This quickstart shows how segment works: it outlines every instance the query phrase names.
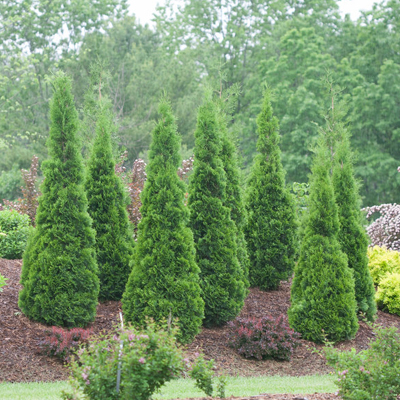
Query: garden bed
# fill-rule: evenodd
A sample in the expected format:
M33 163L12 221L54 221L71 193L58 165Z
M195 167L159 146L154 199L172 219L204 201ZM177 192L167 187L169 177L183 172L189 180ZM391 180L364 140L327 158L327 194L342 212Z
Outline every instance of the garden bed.
M68 376L68 371L59 360L40 354L38 344L44 337L49 327L29 320L18 309L18 293L21 287L19 283L22 262L18 260L12 261L0 259L0 273L9 279L0 296L0 381L15 382L66 380ZM291 361L257 360L249 360L240 356L232 349L227 346L227 326L222 328L204 329L187 348L188 357L194 359L194 353L203 352L207 358L213 358L218 372L233 375L249 376L272 375L280 375L299 376L329 373L331 369L326 365L324 357L312 350L323 347L310 342L302 340L302 345L296 349ZM278 316L286 313L290 303L290 284L284 281L278 291L263 292L252 288L241 313L241 317L261 317L267 315ZM97 316L92 328L95 333L105 330L110 330L119 320L120 302L107 302L98 305ZM355 340L340 343L336 346L345 350L354 347L359 350L365 349L373 335L371 328L362 321ZM385 326L395 326L400 329L400 317L379 311L377 322ZM256 399L293 400L297 397L293 395L266 395L252 398ZM338 398L331 394L316 394L307 396L308 400L325 400Z

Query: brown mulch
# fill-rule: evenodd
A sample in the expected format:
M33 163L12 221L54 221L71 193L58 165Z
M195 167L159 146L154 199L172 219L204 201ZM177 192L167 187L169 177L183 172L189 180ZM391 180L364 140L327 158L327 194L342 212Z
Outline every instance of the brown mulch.
M18 307L18 293L21 288L19 283L22 261L18 260L13 261L0 259L0 273L9 279L0 296L0 382L54 381L68 379L68 370L59 360L40 354L38 342L45 337L48 326L31 321L21 313ZM327 373L331 371L322 355L314 351L323 347L310 342L302 340L302 345L295 350L291 361L257 360L249 360L240 356L232 349L227 346L227 327L209 329L205 328L187 348L188 359L194 359L194 354L202 351L207 359L214 359L217 371L225 374L245 376L278 375L300 376ZM278 291L264 292L252 288L241 313L241 317L261 317L267 315L277 317L282 314L286 315L290 302L290 283L283 281ZM110 329L119 321L120 302L110 302L98 304L96 320L91 326L95 334ZM370 327L361 321L359 330L354 340L340 343L336 346L346 351L354 346L358 350L366 349L373 334ZM247 397L246 399L301 400L324 400L339 399L333 394L314 394L305 396L293 395L265 395ZM400 317L379 311L377 322L384 326L395 326L400 329Z

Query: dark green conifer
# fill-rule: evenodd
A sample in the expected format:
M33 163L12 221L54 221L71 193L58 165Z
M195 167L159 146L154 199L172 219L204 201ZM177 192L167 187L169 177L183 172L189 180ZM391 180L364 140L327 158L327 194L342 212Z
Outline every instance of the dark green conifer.
M226 198L226 176L220 154L222 147L217 114L215 105L209 95L203 105L199 108L196 131L195 130L194 170L190 180L188 205L190 210L190 224L193 232L196 249L196 259L201 271L200 276L205 306L205 325L220 325L236 317L242 308L244 303L245 291L244 276L237 257L236 228L230 216L230 209L223 204Z
M296 249L296 220L293 200L289 192L285 187L284 172L281 162L281 152L279 146L280 137L278 130L278 120L273 114L270 97L270 92L267 87L264 96L262 110L257 119L259 137L257 143L258 154L256 155L249 180L246 196L246 206L248 214L248 220L245 232L250 262L249 275L251 287L258 287L263 290L276 289L279 285L281 280L287 280L293 271L294 265L294 257Z
M161 117L154 131L149 154L149 163L147 169L147 179L141 197L142 205L141 209L142 219L138 227L138 238L134 253L134 263L122 301L125 318L136 325L144 325L146 316L159 321L170 316L179 320L180 332L179 341L188 343L199 331L204 314L204 308L199 281L199 269L195 260L195 251L192 232L187 225L189 217L187 208L184 203L185 195L185 184L179 179L177 172L180 162L179 150L180 143L175 120L169 102L162 98L159 108Z
M313 165L308 199L309 211L306 223L304 238L301 246L299 262L296 267L291 292L291 306L288 313L290 325L295 330L301 333L303 338L317 342L321 342L326 339L335 342L354 337L358 328L353 274L347 265L347 257L341 250L338 239L339 227L338 210L335 201L334 193L329 171L330 167L330 157L325 140L321 135Z
M99 272L100 286L99 300L120 300L124 291L131 270L130 264L134 242L126 209L126 199L122 181L115 173L115 163L112 152L111 135L113 126L111 111L106 100L100 100L96 124L96 137L88 164L85 186L88 200L88 210L93 222L93 227L96 232L96 243L95 247Z
M375 290L368 266L368 258L367 254L368 244L368 237L362 222L360 198L358 192L358 186L354 174L352 154L350 147L349 135L346 128L340 121L336 121L332 126L339 131L339 137L335 152L332 178L334 189L336 202L338 206L340 227L338 239L342 250L348 257L348 266L354 271L355 287L355 293L358 309L365 315L368 320L373 321L377 310L375 299Z
M30 240L24 259L21 283L23 287L19 299L19 307L29 318L52 325L67 326L84 326L95 319L97 301L99 290L98 272L94 248L95 242L95 233L91 226L92 222L87 210L87 200L83 185L83 165L76 136L78 117L71 91L71 80L60 72L53 81L54 92L50 107L51 127L48 141L49 159L41 164L45 178L42 187L37 214L35 234Z
M222 144L220 156L226 176L226 196L224 205L231 210L231 220L236 224L237 256L243 272L245 287L249 286L248 278L249 264L249 259L247 251L247 246L244 234L244 229L246 225L246 216L243 197L243 191L241 185L241 181L237 149L230 133L227 128L227 123L225 113L221 111L219 114L219 121L221 133L221 144Z

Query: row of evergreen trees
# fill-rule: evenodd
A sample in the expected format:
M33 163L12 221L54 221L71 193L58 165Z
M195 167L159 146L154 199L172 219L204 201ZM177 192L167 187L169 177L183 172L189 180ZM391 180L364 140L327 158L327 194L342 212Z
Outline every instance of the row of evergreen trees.
M97 300L122 300L125 319L140 327L149 316L158 321L169 316L179 318L181 342L188 342L197 334L201 325L220 325L236 317L243 306L249 283L264 290L275 289L293 273L297 242L297 224L292 198L284 183L284 173L280 159L278 121L273 115L268 88L257 123L259 138L257 144L259 153L254 162L245 199L242 191L237 151L227 127L228 114L209 92L198 112L194 170L190 181L188 206L185 205L185 185L178 177L180 141L175 120L168 99L162 98L159 108L160 119L154 130L149 155L148 178L141 196L142 206L136 246L133 241L126 210L124 189L120 178L116 176L111 141L113 126L111 109L106 99L99 100L96 117L96 138L85 175L77 138L78 116L74 106L70 80L62 73L54 79L54 94L51 104L51 126L48 144L50 159L43 164L45 179L38 209L36 231L30 239L24 256L19 305L25 314L38 321L61 326L83 326L94 320ZM321 341L321 332L336 340L352 336L357 328L356 307L372 319L376 311L373 299L373 288L366 264L366 237L360 221L357 186L354 180L348 136L345 126L334 120L335 134L321 135L311 182L309 212L292 290L292 305L289 315L291 325L307 338ZM334 158L327 154L330 145Z

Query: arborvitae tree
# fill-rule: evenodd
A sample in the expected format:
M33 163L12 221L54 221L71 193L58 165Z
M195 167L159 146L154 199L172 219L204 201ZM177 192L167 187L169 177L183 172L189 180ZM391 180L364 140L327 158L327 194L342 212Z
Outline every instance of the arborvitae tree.
M220 156L221 148L221 140L215 105L209 96L203 105L199 108L196 132L195 130L194 170L190 180L189 191L190 224L193 232L196 249L196 259L201 271L200 273L201 283L205 305L205 318L204 322L206 326L220 325L236 317L244 305L245 288L243 272L237 257L236 228L230 216L230 209L223 204L226 198L226 176Z
M338 239L339 227L338 210L335 201L334 193L329 171L330 166L329 155L324 138L321 137L313 165L309 193L309 214L307 218L305 232L300 252L300 258L295 270L291 293L291 305L288 314L291 327L302 334L303 338L317 342L321 342L326 339L334 342L354 337L358 329L353 272L347 267L347 257L341 250Z
M237 150L232 137L227 128L226 114L220 110L219 117L219 123L221 134L221 144L222 144L220 156L226 176L226 195L224 205L231 210L231 218L236 226L237 252L237 256L243 272L245 287L249 287L248 279L249 263L249 259L247 251L247 246L244 234L244 229L246 225L246 218L241 181Z
M270 90L266 88L261 112L257 119L259 137L257 143L258 154L256 155L249 180L246 198L246 206L248 214L248 221L245 231L250 261L249 275L251 287L256 286L263 290L276 289L279 285L281 280L287 280L293 271L294 265L294 257L296 249L296 222L294 204L291 194L285 187L284 172L281 162L281 152L279 146L280 137L278 130L278 120L273 115Z
M83 185L84 174L82 160L76 136L78 117L71 91L71 83L69 78L60 73L53 81L54 93L50 107L51 126L48 142L49 159L41 164L45 178L42 187L37 214L35 234L30 240L24 259L21 283L24 287L20 293L19 306L24 313L32 319L52 325L67 326L84 326L94 320L99 290L98 272L94 248L95 242L95 233L91 226L92 222L87 210L87 200Z
M199 281L199 269L195 260L195 251L192 232L187 225L189 217L187 208L184 203L185 195L185 185L178 176L177 171L180 164L179 148L180 144L175 120L169 103L166 99L162 99L159 107L160 119L153 133L153 138L150 148L146 182L141 197L142 205L141 210L142 218L138 226L138 240L134 251L133 266L122 301L125 319L136 325L144 325L146 316L159 321L170 316L177 319L180 328L179 341L188 343L199 331L204 314L204 308Z
M362 217L360 209L361 202L358 192L358 185L355 179L354 172L352 154L350 147L349 135L345 126L339 121L331 125L339 132L339 141L336 147L332 178L334 189L336 202L338 206L339 214L340 229L338 238L342 251L348 256L348 266L354 271L355 287L355 293L358 309L365 315L368 320L373 321L376 313L375 290L368 266L368 258L367 254L368 244L368 239L366 231L362 223Z
M112 152L111 135L113 126L111 110L106 100L100 100L96 126L96 137L88 164L85 186L88 199L88 211L93 220L93 227L96 232L96 252L99 271L100 287L99 300L120 300L124 291L131 270L130 264L134 242L126 208L126 197L121 179L115 173L115 163Z

